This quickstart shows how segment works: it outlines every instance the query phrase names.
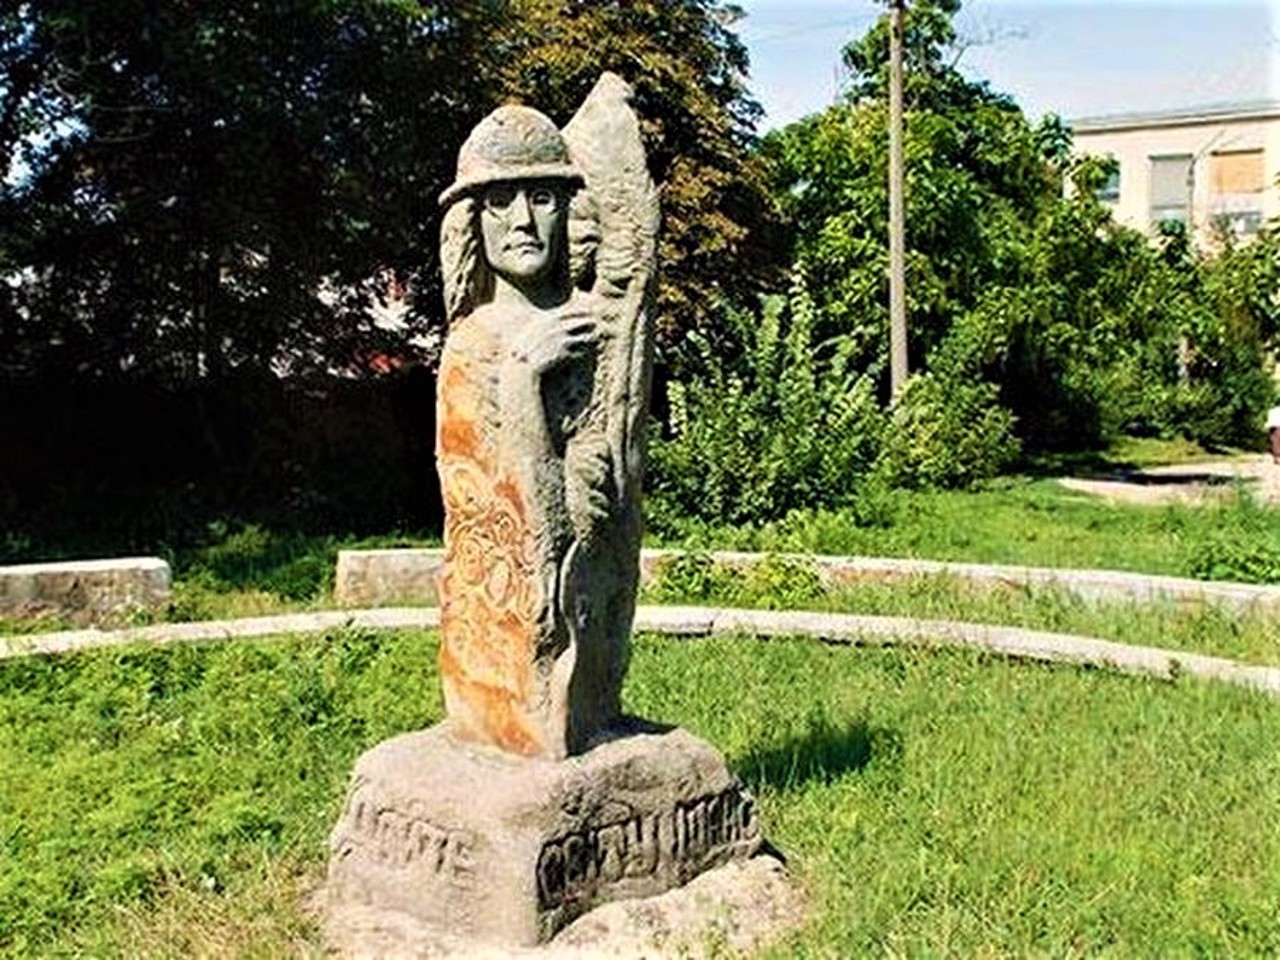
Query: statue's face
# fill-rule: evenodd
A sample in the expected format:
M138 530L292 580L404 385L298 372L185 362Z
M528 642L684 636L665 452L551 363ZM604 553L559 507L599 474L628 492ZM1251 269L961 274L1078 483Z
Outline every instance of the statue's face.
M481 195L481 231L486 260L494 272L519 287L544 279L556 262L565 233L564 226L567 214L567 196L558 184L541 181L513 181L490 184Z

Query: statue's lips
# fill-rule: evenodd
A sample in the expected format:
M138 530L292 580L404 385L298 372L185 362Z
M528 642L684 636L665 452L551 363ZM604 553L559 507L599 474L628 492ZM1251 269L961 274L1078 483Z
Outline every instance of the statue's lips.
M538 242L532 241L524 241L515 243L507 244L504 248L508 251L518 253L536 253L540 252L544 249L544 245Z

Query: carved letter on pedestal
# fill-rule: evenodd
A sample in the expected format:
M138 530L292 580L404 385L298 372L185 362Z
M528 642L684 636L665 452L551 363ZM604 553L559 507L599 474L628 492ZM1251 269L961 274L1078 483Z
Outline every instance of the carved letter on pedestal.
M637 816L552 840L542 847L536 870L540 905L549 910L563 903L599 895L611 885L627 878L656 874L664 869L674 876L693 876L709 866L730 859L743 848L753 848L760 832L751 797L735 787L720 793L707 795L648 816Z

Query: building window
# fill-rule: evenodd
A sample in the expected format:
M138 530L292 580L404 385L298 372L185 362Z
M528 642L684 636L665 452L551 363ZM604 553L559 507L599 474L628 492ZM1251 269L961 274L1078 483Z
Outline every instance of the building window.
M1240 237L1253 235L1260 229L1262 221L1262 200L1265 183L1263 152L1259 149L1214 152L1210 158L1210 209L1214 223L1222 230Z
M1151 170L1150 216L1151 225L1156 226L1168 221L1175 221L1189 224L1189 210L1192 185L1191 172L1193 158L1191 154L1150 156Z
M1110 157L1110 164L1105 180L1098 188L1095 195L1097 199L1105 203L1114 204L1118 203L1120 195L1120 168L1118 162Z

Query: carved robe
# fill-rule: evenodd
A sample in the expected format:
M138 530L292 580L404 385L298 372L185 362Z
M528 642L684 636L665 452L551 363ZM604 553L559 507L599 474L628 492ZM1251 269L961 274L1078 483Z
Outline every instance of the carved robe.
M446 511L444 568L440 586L442 611L440 664L448 713L463 735L521 754L560 757L580 749L586 740L616 717L635 587L634 511L619 510L607 441L602 427L603 403L595 401L604 373L595 357L549 373L540 385L540 409L503 410L500 381L513 326L527 319L489 304L457 322L449 333L439 375L437 455ZM548 449L528 449L516 424L505 420L544 418ZM634 532L617 529L624 518Z

